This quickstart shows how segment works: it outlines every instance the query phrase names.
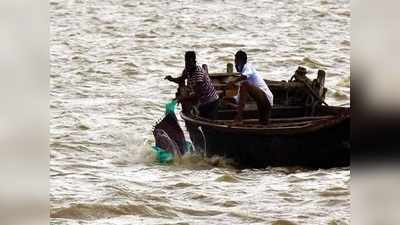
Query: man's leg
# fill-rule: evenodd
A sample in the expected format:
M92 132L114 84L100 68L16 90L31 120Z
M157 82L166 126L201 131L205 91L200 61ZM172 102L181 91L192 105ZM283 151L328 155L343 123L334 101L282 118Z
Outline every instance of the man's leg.
M264 91L257 87L253 86L252 85L249 89L249 94L256 102L259 114L259 120L261 124L268 124L269 118L270 118L271 110L272 108L266 95L264 92Z
M264 92L259 88L255 86L251 85L247 82L245 82L241 85L240 89L238 113L235 119L237 121L241 121L242 117L242 112L248 100L248 96L251 96L256 102L259 113L259 117L260 123L265 124L267 124L271 113L271 106Z
M217 116L217 113L219 102L220 101L216 100L215 101L208 103L204 105L199 106L199 111L200 117L202 117L215 120Z
M261 98L257 100L256 101L259 113L259 122L262 124L268 124L272 109L271 105L270 105L268 100L265 96L265 98Z

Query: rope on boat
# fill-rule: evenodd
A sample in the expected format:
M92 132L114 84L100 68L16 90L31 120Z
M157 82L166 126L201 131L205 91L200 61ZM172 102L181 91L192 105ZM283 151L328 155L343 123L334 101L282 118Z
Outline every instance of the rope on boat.
M206 153L207 146L206 143L206 139L201 127L202 126L198 126L198 128L197 128L200 132L202 135L204 147L204 153Z
M299 81L303 83L307 88L315 99L316 97L318 101L327 106L330 106L316 93L315 93L314 89L306 82L304 80L300 79L296 79L296 81ZM297 74L294 74L290 79L289 81L293 81L294 78L295 80L295 75Z

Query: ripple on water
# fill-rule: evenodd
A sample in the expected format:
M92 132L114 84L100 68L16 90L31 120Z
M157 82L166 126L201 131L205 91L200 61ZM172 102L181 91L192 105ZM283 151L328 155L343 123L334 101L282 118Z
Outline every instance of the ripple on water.
M172 218L177 216L171 212L166 211L163 207L152 207L149 205L142 205L120 204L116 205L106 204L84 203L78 204L71 204L70 206L66 207L57 208L53 209L50 215L51 218L83 219L88 220L94 220L104 218L117 217L125 215L137 215L145 217L154 217L158 218L163 217Z
M218 49L223 48L227 48L231 47L238 48L245 47L245 45L236 43L218 43L214 44L211 44L209 45L210 47Z
M252 215L251 213L240 211L234 210L228 214L230 218L231 217L235 217L238 218L242 220L244 224L253 223L262 223L266 220L258 216Z
M333 220L329 222L328 225L349 225L345 222L340 220Z
M297 223L292 222L288 220L284 220L280 219L282 220L277 220L272 222L271 225L297 225Z
M179 182L173 185L167 186L170 188L176 188L174 189L179 188L185 188L195 186L194 184L185 182Z
M240 205L240 202L236 201L235 201L227 200L229 201L224 201L221 203L216 205L220 205L221 206L230 208L231 207L235 207Z
M293 183L303 183L309 181L314 181L317 179L314 177L302 177L294 175L290 175L288 178L288 182Z
M344 205L346 201L344 198L344 200L336 199L322 199L324 200L320 200L316 202L320 205L323 205L329 207L333 207L337 206Z
M304 65L311 68L316 69L321 69L325 67L331 67L328 64L324 63L321 62L315 59L310 58L308 57L304 57L302 61L303 65Z
M224 213L225 212L214 210L209 210L197 209L189 208L175 207L174 211L175 210L177 212L183 213L190 216L203 216L201 217L208 216L214 216L219 215Z
M343 191L324 191L319 193L320 196L325 197L331 197L346 196L346 197L350 195L350 192L347 190Z
M216 179L217 182L221 182L236 183L241 181L238 178L231 174L225 174L221 176Z
M201 154L190 154L170 164L157 164L150 148L154 142L151 130L154 123L164 112L164 103L175 95L175 86L162 80L165 75L179 75L184 67L183 55L186 50L193 49L198 52L198 62L208 64L211 72L225 71L227 62L232 62L234 53L241 48L247 52L250 60L266 79L288 80L298 65L302 65L315 74L315 69L327 69L326 84L329 90L326 100L334 105L349 101L350 91L350 1L314 0L273 1L269 0L249 2L212 0L207 2L186 0L174 1L148 0L139 1L121 0L67 1L50 0L50 24L52 32L50 43L51 72L50 77L51 115L50 133L51 163L51 213L52 221L60 222L57 218L69 218L66 223L149 224L318 224L341 225L350 222L350 194L348 190L350 175L339 169L314 171L294 167L239 171L232 168L232 161L219 157L204 159Z

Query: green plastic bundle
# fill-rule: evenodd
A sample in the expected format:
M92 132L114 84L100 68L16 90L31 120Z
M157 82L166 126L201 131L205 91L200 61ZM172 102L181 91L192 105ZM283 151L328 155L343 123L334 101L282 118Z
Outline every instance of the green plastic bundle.
M159 122L155 127L155 128L164 130L165 132L169 132L168 134L171 139L175 141L181 151L182 155L186 154L188 152L193 152L193 146L191 142L186 141L183 132L178 123L175 113L177 102L176 100L172 100L165 105L165 115L164 119ZM153 152L157 160L161 163L167 163L173 161L175 157L174 153L161 148L156 146L152 146Z
M174 157L174 154L171 152L165 150L156 146L152 146L153 153L155 154L156 160L160 162L161 163L167 163L173 161Z
M157 160L161 163L167 163L173 161L174 157L174 153L161 148L156 146L152 146L153 153L154 153ZM172 100L166 104L165 107L165 115L173 114L174 121L175 120L176 120L175 113L177 102L176 100ZM172 126L174 128L168 128L174 130L179 129L182 134L182 141L184 141L183 133L177 122L177 121L175 121L176 125L176 127ZM183 147L185 152L190 149L191 151L192 149L191 143L186 143ZM160 126L159 124L155 127ZM165 117L164 120L166 119Z
M152 149L157 161L161 163L169 163L173 161L174 159L174 153L170 152L156 146L152 146ZM186 141L185 150L185 154L189 152L193 152L194 147L193 146L191 142Z
M165 105L165 114L174 113L175 113L175 108L176 110L177 101L175 100L173 100L171 101Z

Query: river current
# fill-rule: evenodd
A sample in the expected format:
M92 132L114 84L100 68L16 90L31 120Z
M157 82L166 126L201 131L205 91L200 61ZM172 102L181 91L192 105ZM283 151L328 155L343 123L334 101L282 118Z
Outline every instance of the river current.
M164 104L174 96L176 86L162 79L167 75L178 76L184 65L184 52L191 49L197 51L199 64L207 63L210 72L223 72L237 50L242 49L248 53L249 60L266 79L288 80L299 65L306 66L313 78L319 68L326 70L327 103L333 105L350 105L350 0L288 0L280 1L266 0L234 1L214 0L144 1L122 0L50 0L50 62L51 66L50 83L50 203L51 224L232 224L270 224L277 225L312 224L341 225L350 223L350 168L337 168L322 170L308 170L300 168L268 168L260 170L238 170L231 167L228 160L221 158L205 159L196 154L186 156L181 162L165 165L156 163L150 149L153 143L152 126L164 114Z

